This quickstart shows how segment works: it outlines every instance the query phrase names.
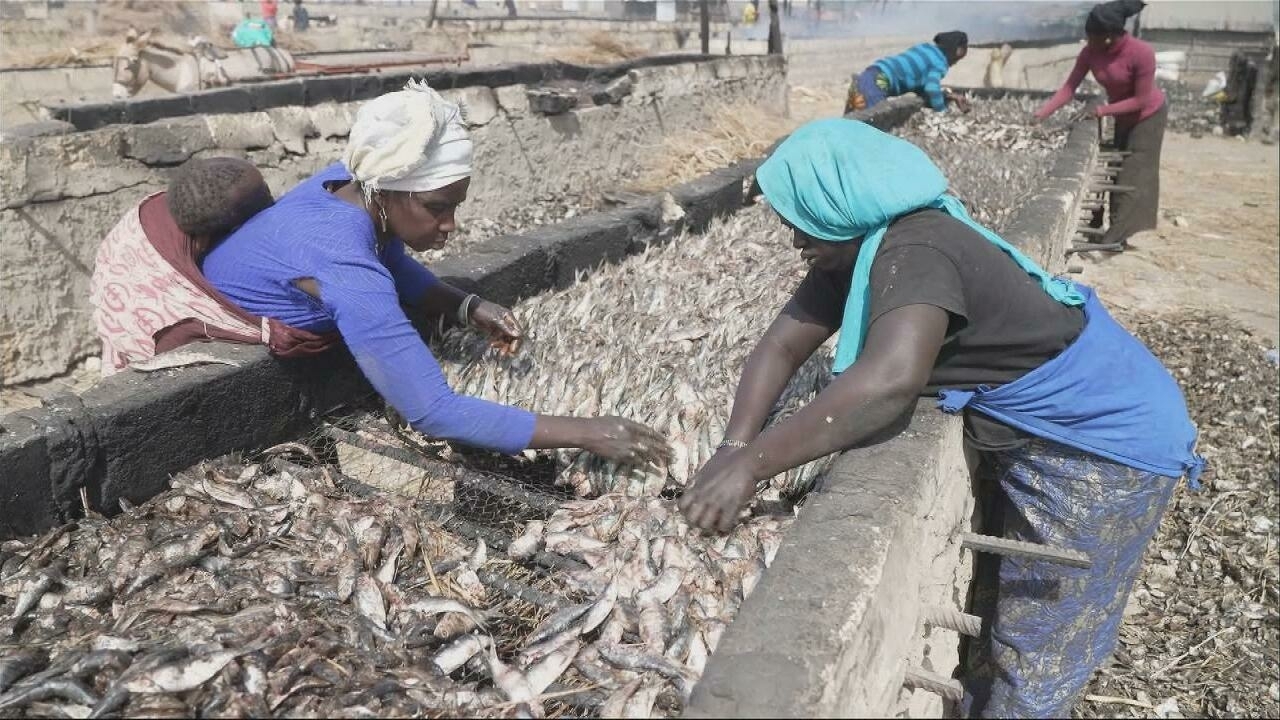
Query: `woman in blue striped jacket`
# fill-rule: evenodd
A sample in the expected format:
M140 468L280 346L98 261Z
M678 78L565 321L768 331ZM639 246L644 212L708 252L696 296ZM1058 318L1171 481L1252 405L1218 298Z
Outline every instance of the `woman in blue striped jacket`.
M941 82L948 70L967 54L968 36L959 30L936 34L932 43L921 43L910 48L901 54L880 59L854 78L851 84L845 108L845 114L871 107L890 97L913 92L921 94L932 110L945 113L947 101L954 102L963 112L968 110L964 100L941 88Z

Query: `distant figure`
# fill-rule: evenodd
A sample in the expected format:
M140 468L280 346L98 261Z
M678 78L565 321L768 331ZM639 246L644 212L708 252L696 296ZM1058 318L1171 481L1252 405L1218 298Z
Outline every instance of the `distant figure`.
M308 11L303 6L303 0L294 0L294 8L292 14L294 31L303 32L309 28L310 20Z
M1227 136L1249 136L1253 126L1253 100L1258 77L1257 65L1242 52L1236 51L1231 55L1224 99L1220 106L1220 123Z
M260 8L262 17L268 26L273 30L277 29L278 0L260 0Z
M758 12L755 3L748 3L743 7L742 18L743 24L749 26L754 26L758 17Z
M888 98L914 92L922 94L931 108L938 112L945 112L948 101L955 103L963 112L967 112L967 102L941 87L941 81L951 66L967 55L968 39L966 32L953 31L936 34L932 43L917 44L899 55L879 59L860 74L852 78L844 114L872 107Z
M248 17L242 20L233 30L232 39L235 45L241 48L264 47L275 47L275 37L273 23L269 23L262 19Z
M1069 102L1088 72L1105 88L1108 104L1096 106L1093 111L1098 118L1109 116L1114 117L1116 149L1129 153L1123 160L1115 183L1134 188L1130 193L1110 193L1109 205L1110 225L1098 243L1122 247L1134 233L1157 228L1159 202L1160 158L1168 111L1165 95L1156 82L1157 63L1153 46L1128 34L1125 29L1126 21L1140 12L1146 4L1138 0L1115 0L1094 6L1087 18L1085 28L1087 41L1065 83L1034 115L1036 122L1045 119Z

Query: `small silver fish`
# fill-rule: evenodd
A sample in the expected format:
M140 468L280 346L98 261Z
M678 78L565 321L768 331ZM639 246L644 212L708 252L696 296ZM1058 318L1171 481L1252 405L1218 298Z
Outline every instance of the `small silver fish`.
M653 707L659 695L664 688L664 684L650 679L642 683L638 689L630 696L625 703L620 717L632 719L646 719L652 716Z
M384 548L382 553L383 561L375 577L380 582L387 586L394 583L398 568L398 563L401 556L405 549L405 542L401 539L396 539L388 548Z
M4 692L18 680L42 669L48 665L49 661L48 653L39 649L25 649L9 653L0 658L0 692Z
M80 705L94 705L99 701L87 687L78 680L67 678L48 678L26 687L19 686L11 689L0 698L0 710L25 706L53 698L58 698Z
M433 661L443 674L450 674L468 662L473 657L491 644L491 640L487 635L471 634L458 639L438 652Z
M658 654L662 654L666 651L669 632L669 620L667 612L661 603L653 596L642 596L639 601L639 626L641 638L647 649Z
M638 671L652 671L674 683L684 699L688 698L697 677L686 668L675 663L663 656L633 646L613 645L600 645L598 649L602 658L619 669Z
M484 539L479 539L474 550L468 558L467 563L470 568L474 570L479 570L487 561L487 547Z
M526 666L536 663L574 641L578 638L580 631L578 627L571 626L565 630L535 644L525 647L520 653L521 660Z
M526 526L524 532L509 543L507 550L507 556L514 560L526 560L534 556L538 551L542 544L543 523L539 521L530 521Z
M188 658L147 671L122 682L124 688L133 693L181 693L199 687L219 673L227 664L241 653L229 650L210 653L202 657Z
M600 712L600 718L618 718L623 717L627 703L643 683L643 678L635 678L612 692L601 707Z
M499 659L492 645L489 646L488 664L495 686L505 695L509 702L516 703L526 707L532 717L541 717L543 714L541 706L535 699L537 694L533 690L528 679L524 674L505 664Z
M436 637L447 640L459 636L476 628L478 624L470 613L448 612L443 615L438 622L434 631Z
M360 573L355 582L354 601L357 611L372 622L381 630L385 630L387 625L386 602L383 592L375 579L366 573Z
M483 624L483 617L476 611L470 607L456 600L450 598L426 597L412 602L402 607L400 612L409 612L429 616L447 613L458 613L468 615L479 624Z
M147 585L171 570L191 564L200 558L204 553L206 548L221 536L218 526L213 523L207 523L191 534L182 536L156 546L141 555L138 572L125 590L125 594L130 594Z
M566 671L582 648L582 643L575 640L552 652L526 669L526 677L535 695L543 693L548 687Z
M594 603L585 603L566 607L550 615L525 639L528 644L535 644L544 640L567 629L576 621L587 613L592 607Z
M259 505L250 493L240 488L213 479L211 470L201 479L199 487L208 496L222 503L246 509L256 509Z
M610 581L604 591L587 612L584 616L579 631L584 634L590 633L602 624L610 615L616 603L617 595L617 581Z
M23 585L16 599L14 607L10 616L12 620L21 618L38 605L44 596L54 584L54 579L44 572L37 572L34 576L28 579Z

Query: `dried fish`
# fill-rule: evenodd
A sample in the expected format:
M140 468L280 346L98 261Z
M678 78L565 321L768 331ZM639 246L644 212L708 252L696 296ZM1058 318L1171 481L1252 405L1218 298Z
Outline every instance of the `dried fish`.
M189 691L208 681L240 653L235 651L225 650L198 657L189 658L136 675L123 683L124 688L132 693L177 693Z
M0 658L0 692L4 692L16 682L26 676L43 669L48 665L49 657L47 652L37 649L15 651Z
M491 645L491 639L483 635L473 634L462 637L440 651L433 660L434 664L445 674L450 674L461 667L477 654Z

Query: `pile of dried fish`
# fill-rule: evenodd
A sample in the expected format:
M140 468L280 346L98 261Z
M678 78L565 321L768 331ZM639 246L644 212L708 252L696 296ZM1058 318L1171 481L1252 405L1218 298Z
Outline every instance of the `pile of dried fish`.
M4 542L0 594L6 599L0 671L0 712L7 716L80 717L106 715L181 717L475 715L509 700L492 685L504 668L488 635L500 626L518 632L520 619L541 616L530 606L498 598L476 577L502 565L489 558L482 542L473 548L428 519L405 497L376 495L361 500L338 486L329 467L306 469L276 459L267 464L222 468L212 463L175 477L172 489L109 521L95 515L35 539Z
M1280 716L1280 611L1280 492L1280 382L1276 365L1265 357L1265 348L1228 318L1200 313L1184 312L1161 317L1131 319L1129 324L1167 366L1182 387L1200 434L1199 447L1210 463L1199 492L1180 487L1145 560L1144 569L1132 595L1114 660L1099 673L1077 713L1081 717L1149 716L1270 717Z
M597 203L585 196L573 196L557 194L549 194L495 216L485 215L485 208L481 205L464 204L459 211L459 230L449 236L448 243L443 249L417 254L420 260L427 263L446 257L467 253L478 244L493 237L522 232L532 228L561 222L592 211Z
M444 529L453 518L435 516L406 497L363 491L301 446L289 446L314 466L303 467L277 457L258 465L216 460L174 477L173 488L109 521L96 514L35 539L5 542L0 584L6 616L0 653L0 713L7 717L188 716L241 717L510 716L593 712L610 718L678 714L728 624L776 554L787 517L751 517L728 536L702 536L690 530L670 500L609 495L565 503L544 519L530 522L506 548L509 561ZM549 577L532 569L537 563L562 569Z
M1042 125L1030 126L1028 120L1040 101L1022 97L1011 97L998 100L976 100L971 103L971 113L964 114L952 109L946 113L918 112L893 133L908 140L927 152L951 182L951 192L965 202L974 218L998 231L1003 230L1021 201L1037 189L1051 166L1054 154L1064 146L1071 117L1081 109L1078 104L1067 105Z
M619 491L636 497L657 495L668 487L682 487L710 455L721 438L745 358L805 271L774 215L761 207L738 213L697 236L685 236L613 266L603 267L565 290L535 296L518 307L531 339L520 356L509 360L492 357L485 340L469 332L447 334L438 349L453 389L462 393L553 414L624 416L665 432L676 450L676 459L664 469L618 468L587 453L561 452L564 469L559 479L584 497ZM829 378L830 355L826 350L816 353L791 382L774 417L798 410ZM825 465L820 461L789 472L774 485L777 491L801 496Z
M544 658L559 655L561 667L571 664L577 676L609 692L599 712L603 717L646 717L676 713L688 698L719 638L776 554L785 519L769 517L751 517L728 535L708 536L693 532L670 501L605 494L599 498L569 502L544 521L532 521L507 549L512 559L524 559L541 549L582 558L590 568L570 575L566 580L575 589L588 593L588 600L550 615L528 638L520 656L523 664L534 668Z

